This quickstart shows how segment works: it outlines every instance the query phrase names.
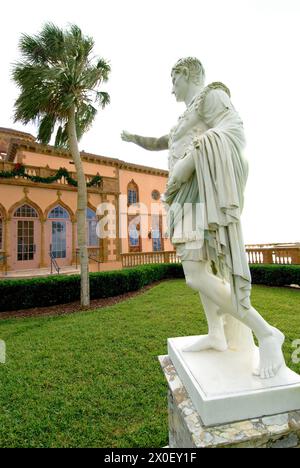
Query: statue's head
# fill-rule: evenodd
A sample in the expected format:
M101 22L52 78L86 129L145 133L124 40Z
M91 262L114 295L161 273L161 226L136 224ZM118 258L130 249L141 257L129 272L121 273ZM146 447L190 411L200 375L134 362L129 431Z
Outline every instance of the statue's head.
M203 86L205 81L205 72L204 68L201 63L197 58L190 57L179 59L172 69L171 75L173 84L173 94L175 94L177 101L183 101L190 83L193 83L194 85Z

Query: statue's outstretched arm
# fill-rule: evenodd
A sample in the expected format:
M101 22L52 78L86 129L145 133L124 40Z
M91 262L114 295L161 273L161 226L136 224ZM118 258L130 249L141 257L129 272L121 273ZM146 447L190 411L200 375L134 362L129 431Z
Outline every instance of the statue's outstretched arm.
M131 134L127 131L123 131L121 135L122 140L127 142L131 142L148 150L152 151L156 151L167 150L168 148L169 135L165 135L159 138L145 137L137 135Z

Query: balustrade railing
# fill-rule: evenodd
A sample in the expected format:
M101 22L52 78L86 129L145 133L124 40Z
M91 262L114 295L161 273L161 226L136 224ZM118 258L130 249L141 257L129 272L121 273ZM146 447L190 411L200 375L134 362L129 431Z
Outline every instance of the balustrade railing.
M284 264L288 265L293 264L300 264L300 243L299 245L283 246L246 246L246 252L249 264ZM175 251L163 251L159 252L151 252L129 253L121 254L122 266L126 268L147 264L164 263L181 263Z
M122 263L122 267L127 268L147 264L151 264L174 263L180 263L179 259L176 255L176 251L161 251L157 252L151 252L129 253L121 254Z
M250 264L283 264L287 265L296 264L300 264L300 244L294 244L278 245L256 245L246 246L246 251L249 263Z

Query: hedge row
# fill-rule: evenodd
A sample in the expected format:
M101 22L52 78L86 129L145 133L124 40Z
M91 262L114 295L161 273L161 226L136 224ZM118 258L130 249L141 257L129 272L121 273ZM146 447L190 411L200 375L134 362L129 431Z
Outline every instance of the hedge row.
M76 301L80 299L80 275L72 275L68 276L60 275L41 278L37 278L18 280L0 280L0 312L38 307L44 307ZM180 264L157 264L155 265L146 265L134 268L90 274L90 289L91 299L96 299L116 296L128 292L138 290L147 285L159 280L174 278L183 278L183 272Z
M36 278L21 280L0 280L0 312L37 307L44 307L76 301L80 298L80 275L65 276L51 276L44 278ZM90 274L91 299L103 298L116 296L128 292L138 290L147 285L159 280L184 277L183 270L181 264L158 264L154 265L146 265L128 269ZM261 284L271 286L282 286L294 284L300 285L300 266L262 265L251 266L252 282L256 284Z
M251 265L250 270L251 268L252 284L260 284L270 286L279 286L300 285L300 265Z

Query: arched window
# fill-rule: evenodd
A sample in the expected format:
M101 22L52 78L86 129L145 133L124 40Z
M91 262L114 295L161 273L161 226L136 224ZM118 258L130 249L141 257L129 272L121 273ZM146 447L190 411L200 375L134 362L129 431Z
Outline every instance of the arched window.
M66 220L69 220L70 218L68 211L60 205L58 205L49 212L48 219L52 219L52 233L51 252L54 258L59 259L67 259L67 229Z
M48 218L51 219L69 219L69 214L66 209L59 205L58 205L53 209L50 211Z
M139 245L139 233L137 229L136 225L131 225L129 231L129 239L130 245L131 247L135 247Z
M142 251L141 236L140 237L141 221L140 216L133 215L129 215L128 218L128 234L129 248L129 252L138 252Z
M36 210L29 205L28 204L24 204L15 211L14 216L14 217L23 218L38 218L38 214L37 214Z
M152 217L152 237L153 251L160 251L164 250L163 246L162 231L162 218L159 214L154 214Z
M99 241L97 236L96 229L98 220L97 219L96 214L91 208L87 208L86 212L87 224L87 243L89 247L95 247L99 245Z
M138 185L132 180L128 185L127 191L128 199L128 205L131 205L139 202Z

